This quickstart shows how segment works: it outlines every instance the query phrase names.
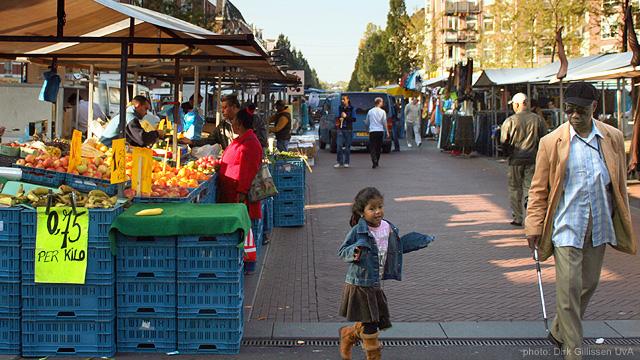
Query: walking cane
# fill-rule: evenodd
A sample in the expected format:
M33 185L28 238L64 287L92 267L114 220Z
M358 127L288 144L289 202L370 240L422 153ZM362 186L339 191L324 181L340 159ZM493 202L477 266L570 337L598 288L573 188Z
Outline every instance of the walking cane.
M533 257L536 263L537 276L538 282L538 286L540 294L541 301L544 321L545 325L546 332L549 333L549 331L547 315L543 289L542 285L541 270L538 253L538 248L537 244L534 248Z

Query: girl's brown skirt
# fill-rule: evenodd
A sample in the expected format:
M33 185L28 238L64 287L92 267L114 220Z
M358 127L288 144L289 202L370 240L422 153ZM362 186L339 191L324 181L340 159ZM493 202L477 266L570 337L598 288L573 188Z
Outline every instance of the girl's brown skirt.
M383 290L379 287L362 287L346 283L344 287L342 296L342 300L340 308L339 315L347 318L348 321L368 323L378 323L378 329L383 330L391 327L390 317L387 300Z

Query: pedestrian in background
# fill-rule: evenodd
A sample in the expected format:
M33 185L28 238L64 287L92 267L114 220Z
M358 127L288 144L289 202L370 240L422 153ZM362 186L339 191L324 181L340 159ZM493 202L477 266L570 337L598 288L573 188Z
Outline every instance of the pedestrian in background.
M336 141L337 145L337 162L334 166L335 169L343 166L348 168L350 165L350 153L353 136L353 124L355 121L354 109L347 95L343 95L341 99L341 105L339 109L339 116L336 120L337 137Z
M536 155L540 139L548 132L543 118L527 109L527 95L517 92L509 103L512 104L515 114L505 120L501 127L501 142L509 154L508 181L509 194L513 220L510 225L522 226L524 213L527 202L529 190L534 172Z
M399 140L401 133L402 121L401 114L401 100L399 99L394 103L395 109L394 114L392 118L393 123L392 124L392 140L394 148L393 151L398 152L400 151L400 147Z
M384 135L389 136L389 131L387 125L387 113L382 109L384 102L381 97L377 97L374 101L375 106L368 111L365 121L365 125L368 126L369 136L369 146L372 162L372 168L377 168L379 165L380 154L381 154Z
M291 112L286 111L288 107L283 100L277 100L274 106L277 112L269 119L269 123L274 125L270 127L269 132L274 133L276 138L276 147L279 151L284 152L288 150L288 145L291 138L292 122Z
M338 256L349 264L342 296L339 314L356 323L351 326L346 326L339 329L340 343L340 354L342 359L351 359L352 347L360 339L367 359L381 359L381 346L378 339L379 331L391 327L390 316L386 296L383 290L382 281L388 279L401 280L403 254L426 247L433 240L433 236L411 233L400 238L398 228L384 219L384 198L376 188L368 187L359 191L355 198L352 208L352 215L349 223L352 227L338 251Z
M407 145L410 149L412 146L411 142L412 137L417 147L421 147L422 143L421 134L421 107L416 96L410 99L410 103L405 106L404 115L405 113L405 127L406 133Z
M309 107L305 98L303 97L301 100L301 109L302 127L303 131L306 131L310 129L309 114Z
M566 359L580 359L583 336L582 319L599 282L606 244L611 245L614 249L631 254L636 254L637 245L632 226L626 183L626 158L623 133L617 129L592 118L598 101L598 91L589 83L572 83L565 91L565 112L569 120L540 140L535 172L529 194L529 204L525 230L530 249L539 248L540 261L554 255L556 271L556 315L553 321L549 337L562 352Z

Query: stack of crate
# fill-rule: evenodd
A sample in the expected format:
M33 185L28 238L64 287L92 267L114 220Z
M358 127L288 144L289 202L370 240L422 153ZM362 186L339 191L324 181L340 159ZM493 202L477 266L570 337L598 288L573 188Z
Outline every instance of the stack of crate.
M177 260L178 306L177 310L178 326L178 352L190 354L235 354L239 352L243 331L243 272L242 249L237 246L242 241L240 232L209 237L188 236L178 237Z
M276 160L272 167L272 175L279 194L274 198L273 209L273 222L275 227L280 227L303 226L305 220L304 216L305 194L305 165L303 160L299 159L288 159L286 160Z
M21 303L20 294L20 234L21 212L22 208L16 207L12 208L0 208L0 321L0 354L4 355L20 353L20 339L21 335L20 330Z
M176 326L176 237L128 237L119 235L118 242L117 271L117 301L118 335L117 346L118 352L168 352L175 351L177 347Z
M74 355L86 357L113 356L116 350L115 333L115 266L108 235L111 224L122 211L122 206L114 209L89 209L88 255L85 284L78 285L34 283L34 261L36 237L36 211L22 211L21 255L22 267L21 279L22 311L22 355L26 357L38 357L60 355Z

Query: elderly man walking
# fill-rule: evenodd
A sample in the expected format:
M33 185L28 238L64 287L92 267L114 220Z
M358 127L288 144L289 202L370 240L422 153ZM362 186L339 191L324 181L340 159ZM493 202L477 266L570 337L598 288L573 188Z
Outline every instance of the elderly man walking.
M635 254L637 246L632 226L626 186L626 159L623 134L618 130L592 118L598 99L597 90L590 84L581 82L569 85L565 93L565 112L569 120L540 141L536 162L536 167L530 190L525 230L530 249L539 248L539 256L542 261L554 255L556 271L556 314L550 331L550 339L561 349L565 359L581 359L583 331L581 322L588 304L598 285L606 244L624 253Z
M421 107L417 97L413 97L410 102L410 103L405 106L405 122L407 138L407 145L410 149L412 147L411 138L413 138L416 145L418 147L422 146L421 132L420 134L421 122Z
M505 120L501 127L501 141L509 153L508 184L510 201L513 219L511 224L515 226L522 226L524 213L527 202L527 196L534 171L535 159L539 141L547 132L546 126L542 118L528 109L527 104L527 95L517 92L509 103L512 104L515 114Z

